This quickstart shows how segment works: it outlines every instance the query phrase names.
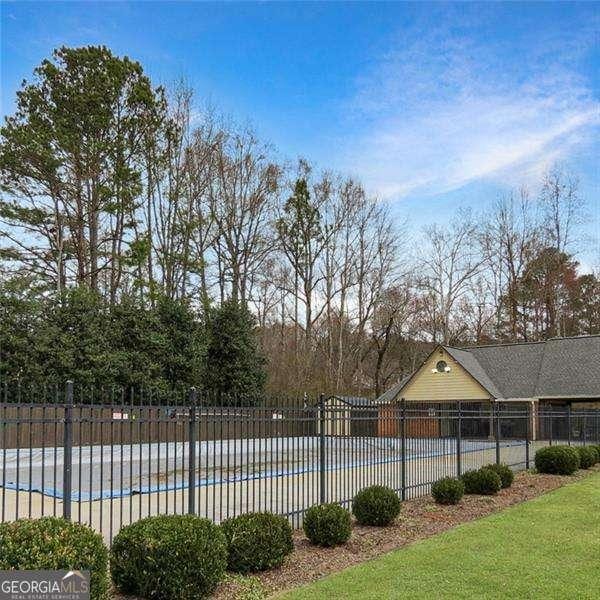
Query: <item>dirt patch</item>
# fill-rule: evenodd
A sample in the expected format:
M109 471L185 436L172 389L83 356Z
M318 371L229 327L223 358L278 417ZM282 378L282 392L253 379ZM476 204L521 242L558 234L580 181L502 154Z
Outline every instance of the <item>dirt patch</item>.
M538 496L587 476L591 472L600 471L600 467L596 466L588 471L579 471L575 476L555 476L523 472L517 473L512 487L501 491L495 496L465 496L457 506L439 506L428 496L403 502L401 515L394 525L382 528L370 527L354 524L352 536L346 544L335 548L321 548L311 545L300 530L294 533L294 551L281 567L249 577L230 576L219 587L213 597L219 600L254 600L287 589L309 583L353 565L364 562L419 540L430 537L463 523L477 519ZM114 593L113 600L135 600Z

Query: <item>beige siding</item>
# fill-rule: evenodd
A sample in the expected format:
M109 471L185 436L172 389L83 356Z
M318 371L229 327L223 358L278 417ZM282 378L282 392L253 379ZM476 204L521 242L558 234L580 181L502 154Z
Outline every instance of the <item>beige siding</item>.
M398 400L402 397L409 401L422 401L475 400L487 400L491 398L490 394L477 382L443 349L439 348L433 353L400 394ZM431 373L439 360L445 361L452 370L448 373Z

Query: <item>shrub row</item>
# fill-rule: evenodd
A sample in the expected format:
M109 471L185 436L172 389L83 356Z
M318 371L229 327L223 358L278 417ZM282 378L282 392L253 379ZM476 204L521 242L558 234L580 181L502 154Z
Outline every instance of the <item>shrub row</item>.
M114 585L123 593L159 600L203 598L211 594L223 578L228 564L232 570L244 572L269 568L278 565L293 549L291 528L285 517L264 513L257 513L230 519L218 526L209 520L191 515L165 515L145 518L122 528L115 537L109 554L101 536L86 525L54 517L45 517L35 520L26 519L0 524L0 570L33 569L89 570L91 574L91 600L109 600L108 562Z
M436 502L440 504L457 504L465 493L470 494L494 495L502 488L509 488L514 480L514 472L506 465L501 463L486 465L480 469L465 472L459 479L449 477L441 479L432 485L431 493ZM574 447L568 446L550 446L537 451L535 457L535 465L538 472L551 474L570 475L580 468L587 469L600 462L600 445Z
M260 571L278 566L293 549L292 530L285 517L268 513L252 513L225 520L218 526L206 519L191 515L168 515L148 517L124 527L115 537L109 554L101 536L85 525L51 517L0 524L0 569L66 569L89 570L91 574L91 600L107 600L109 596L108 563L114 585L123 593L159 600L201 598L210 595L224 576L226 569L242 573ZM309 541L322 546L333 546L346 542L351 534L350 512L335 503L310 507L304 519L304 529ZM393 490L378 485L358 492L353 501L353 511L359 523L377 526L390 524L400 512L400 500Z
M189 515L175 515L148 517L123 528L114 538L110 554L110 571L115 586L125 593L159 600L200 598L209 595L223 577L226 569L243 573L259 571L279 566L293 549L292 530L285 517L268 513L252 513L225 520L219 527L207 519ZM36 520L21 519L15 522L0 524L0 569L74 569L91 571L91 600L107 600L109 591L108 561L109 554L100 535L85 525L53 517L44 517ZM490 495L510 486L515 478L512 470L505 464L491 464L476 470L465 472L460 479L445 477L432 485L432 495L439 504L457 504L465 493ZM337 504L324 504L311 507L306 513L303 527L307 537L313 544L329 547L347 542L351 534L350 512ZM401 503L395 491L384 486L371 486L360 491L352 500L352 513L361 525L383 526L391 524L400 513ZM581 467L587 469L600 461L600 446L571 447L567 446L551 446L536 451L535 468L542 473L569 475Z
M448 477L440 479L432 485L431 493L435 501L440 504L457 504L465 493L472 494L492 495L496 493L502 488L508 488L513 484L514 474L506 464L489 464L480 469L467 471L459 478Z
M535 465L538 472L542 473L562 475L570 475L576 472L578 468L587 469L600 462L600 445L580 446L576 447L570 446L559 445L546 447L537 451L535 457Z

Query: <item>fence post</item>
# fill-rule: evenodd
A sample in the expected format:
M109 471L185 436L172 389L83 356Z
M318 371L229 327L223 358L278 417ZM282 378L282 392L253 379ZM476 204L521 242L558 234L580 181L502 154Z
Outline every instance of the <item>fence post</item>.
M189 430L188 441L189 445L188 462L188 514L195 514L195 508L196 467L196 418L197 392L195 387L191 387L189 394Z
M460 478L462 474L461 453L462 431L462 404L460 400L458 403L457 434L456 439L456 453L457 473L457 477Z
M495 446L496 464L500 464L500 414L499 405L495 402L493 406L494 408L495 426L494 428L495 442Z
M567 419L568 435L567 442L568 440L568 445L571 446L571 434L572 436L571 429L571 406L569 403L567 406Z
M319 467L320 483L319 487L320 497L320 503L322 504L326 503L327 494L326 493L326 461L325 428L326 421L325 420L325 399L324 394L321 393L319 397L319 419L320 423L319 434L319 454L320 460Z
M526 436L525 459L526 469L530 469L530 446L531 434L532 412L532 406L530 402L525 405L527 406L526 417Z
M63 441L63 518L70 520L71 516L72 484L72 456L73 434L73 381L69 380L66 382L65 395L64 418Z
M406 499L406 401L404 397L401 400L401 497L403 501Z

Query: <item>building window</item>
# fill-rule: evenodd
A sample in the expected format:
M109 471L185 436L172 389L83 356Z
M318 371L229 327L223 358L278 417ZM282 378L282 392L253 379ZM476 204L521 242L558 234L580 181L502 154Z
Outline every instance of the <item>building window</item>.
M442 360L437 362L436 367L437 372L442 373L448 372L447 371L447 363L444 361Z

